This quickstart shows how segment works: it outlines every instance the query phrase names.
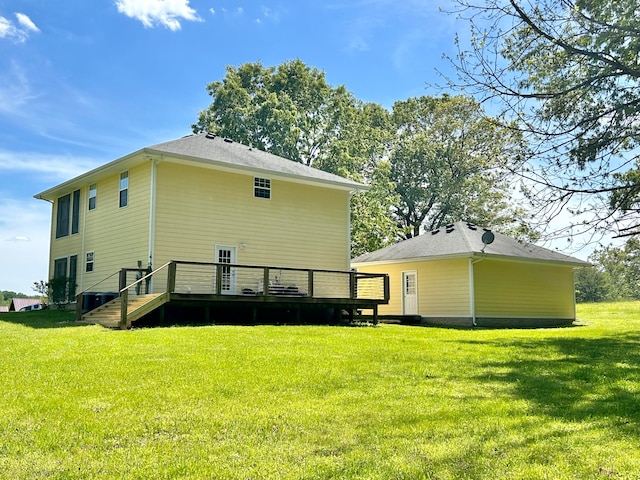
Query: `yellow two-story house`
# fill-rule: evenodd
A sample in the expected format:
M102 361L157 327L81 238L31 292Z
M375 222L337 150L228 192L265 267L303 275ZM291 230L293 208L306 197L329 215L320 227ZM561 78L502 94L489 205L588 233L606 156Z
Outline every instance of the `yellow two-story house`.
M74 286L69 299L79 292L91 289L125 267L153 270L172 260L347 271L350 266L350 194L367 187L350 180L209 134L197 134L141 149L40 193L34 197L51 202L52 208L49 278L68 277ZM224 289L257 291L261 288L257 279L246 280L246 285L238 278L227 278ZM190 292L203 287L186 279L182 288ZM154 277L149 290L160 291L166 287ZM106 290L103 285L94 290Z

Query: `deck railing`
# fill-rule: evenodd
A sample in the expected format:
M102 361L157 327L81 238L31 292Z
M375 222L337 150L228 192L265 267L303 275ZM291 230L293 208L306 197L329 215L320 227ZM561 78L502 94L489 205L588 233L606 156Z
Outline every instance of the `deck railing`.
M170 261L150 273L140 269L122 269L107 278L111 279L119 272L119 287L116 294L120 297L121 326L127 325L127 308L129 300L134 296L150 293L159 293L197 295L216 297L223 295L262 297L325 299L338 299L370 302L376 304L389 302L389 275L334 270L314 269L184 261ZM86 291L78 294L78 314L80 319L82 298ZM129 283L128 277L133 271L136 275L135 281ZM96 288L97 284L89 288Z
M353 271L343 271L266 266L180 261L173 261L168 264L167 293L262 296L277 296L354 299L386 302L389 298L388 276L384 274L372 274Z

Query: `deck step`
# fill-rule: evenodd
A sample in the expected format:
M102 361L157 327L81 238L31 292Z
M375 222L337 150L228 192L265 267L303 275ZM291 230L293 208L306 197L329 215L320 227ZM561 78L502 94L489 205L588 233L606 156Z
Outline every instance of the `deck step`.
M121 317L121 299L117 298L89 312L85 313L82 317L82 321L86 323L99 324L108 328L119 328ZM128 324L138 319L154 310L165 303L167 297L165 293L142 295L129 298L127 305L127 310Z

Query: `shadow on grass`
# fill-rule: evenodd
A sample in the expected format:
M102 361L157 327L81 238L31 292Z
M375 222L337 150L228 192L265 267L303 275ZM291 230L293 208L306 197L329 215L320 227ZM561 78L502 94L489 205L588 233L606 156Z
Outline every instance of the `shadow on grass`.
M501 347L512 347L520 353L517 357L507 361L485 363L481 381L500 381L508 384L513 394L530 402L544 414L568 421L578 421L598 419L607 420L611 425L620 427L635 435L640 436L640 394L640 334L631 333L593 339L577 338L556 338L540 340L515 340L511 342L499 342Z
M0 313L0 322L4 322L21 325L35 329L54 328L61 328L87 326L87 324L79 323L75 322L75 312L47 309L38 311L24 312L18 312Z

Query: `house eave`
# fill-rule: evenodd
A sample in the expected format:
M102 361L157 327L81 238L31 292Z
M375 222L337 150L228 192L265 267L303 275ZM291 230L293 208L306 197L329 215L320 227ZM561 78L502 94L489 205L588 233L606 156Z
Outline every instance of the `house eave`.
M463 253L429 256L410 257L404 258L357 262L351 262L351 266L356 268L359 266L371 266L431 261L461 259L466 259L470 258L474 261L491 260L521 263L530 263L561 266L570 266L576 268L588 266L591 264L583 261L574 261L518 257L503 255L478 252L467 252Z
M342 182L304 177L297 175L265 169L228 164L224 162L160 151L145 147L132 153L103 165L55 186L36 194L34 198L43 200L52 201L61 195L85 185L92 183L107 176L116 174L154 158L164 161L195 166L233 173L263 175L272 179L278 179L290 182L318 186L351 192L366 191L369 187L346 179Z
M85 185L90 184L106 176L116 174L142 163L148 159L143 156L144 148L137 151L112 161L57 185L54 186L35 195L34 198L44 200L51 201L55 200L58 196Z
M226 162L211 159L207 159L174 153L167 153L160 150L155 150L150 148L146 148L142 151L151 156L160 156L166 161L181 164L195 165L204 168L233 173L256 175L261 175L273 179L278 179L290 182L311 185L320 186L352 192L369 190L368 186L347 180L343 182L319 179L281 172L274 171L267 168L261 169L262 168L230 164Z

